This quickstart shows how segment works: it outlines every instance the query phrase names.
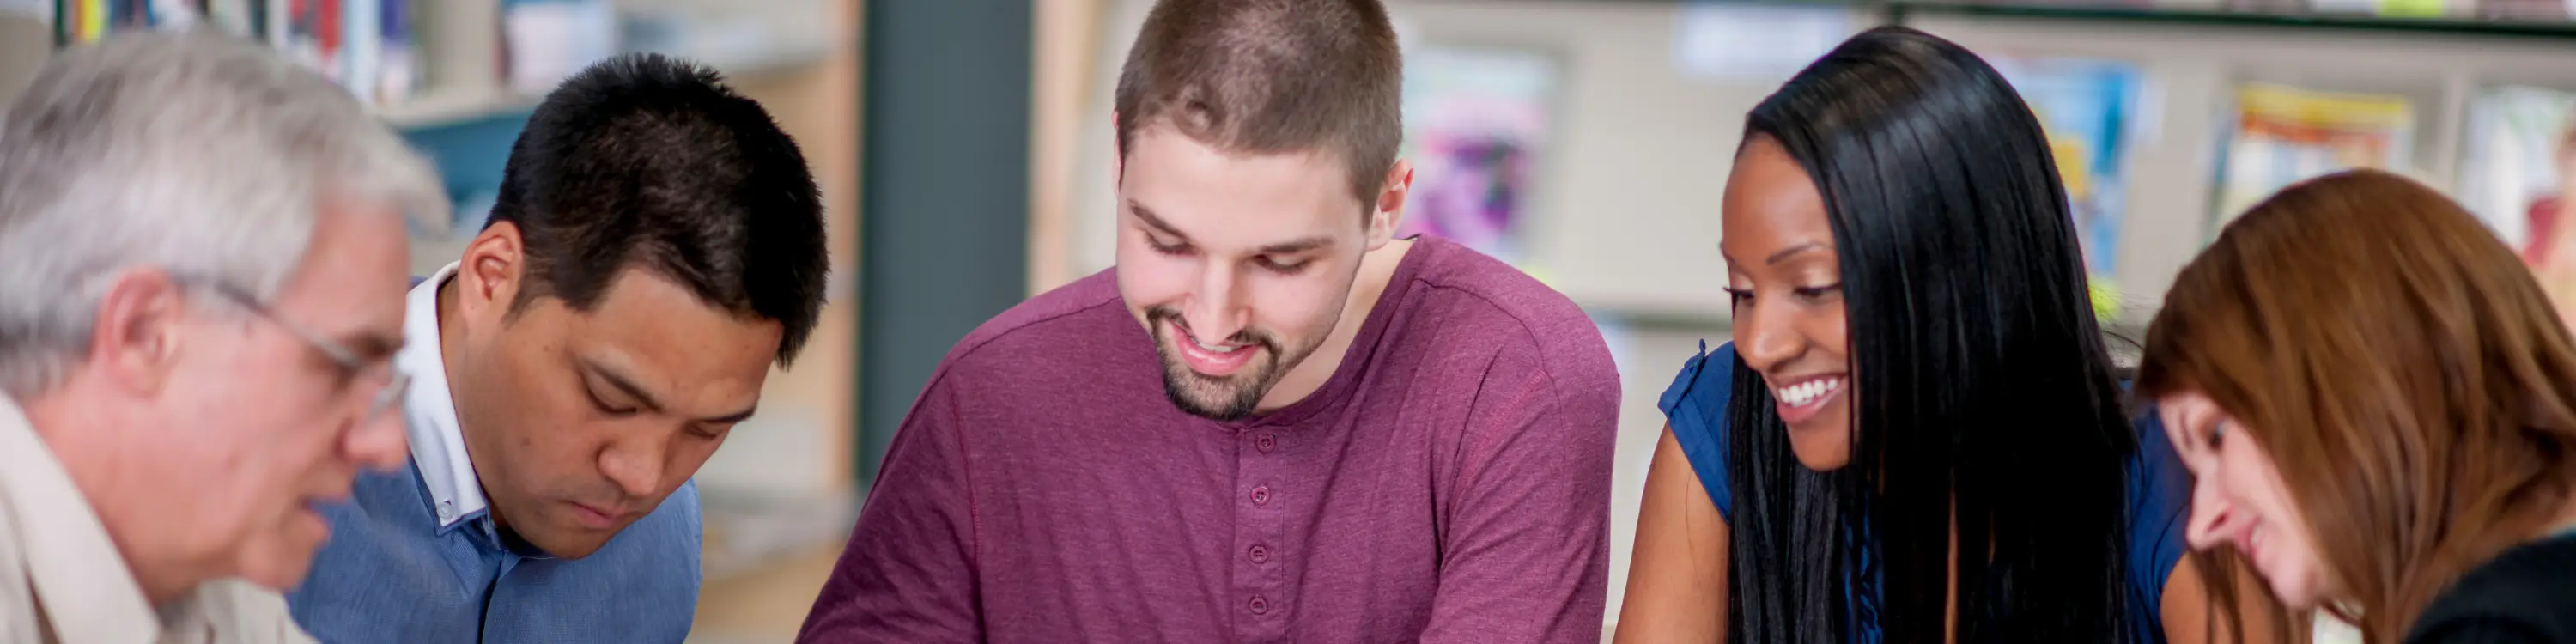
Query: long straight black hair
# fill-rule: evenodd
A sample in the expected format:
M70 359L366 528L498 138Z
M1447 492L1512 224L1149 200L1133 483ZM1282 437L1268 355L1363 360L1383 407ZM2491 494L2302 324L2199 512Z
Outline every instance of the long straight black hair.
M1912 29L1884 26L1858 35L1812 64L1750 112L1746 139L1775 139L1813 178L1826 206L1839 257L1852 363L1852 459L1830 473L1807 470L1794 459L1768 387L1739 359L1730 409L1732 495L1730 642L1843 642L1847 614L1877 624L1886 642L1941 642L1947 593L1956 590L1958 642L2107 642L2137 637L2126 555L2126 464L2138 446L2090 302L2086 275L2066 196L2039 123L2002 76L1963 47ZM1954 513L1957 549L1955 589L1949 576Z

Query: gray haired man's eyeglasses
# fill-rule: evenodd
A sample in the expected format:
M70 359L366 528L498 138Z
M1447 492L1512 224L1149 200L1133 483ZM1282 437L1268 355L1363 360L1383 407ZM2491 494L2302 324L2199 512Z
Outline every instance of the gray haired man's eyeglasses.
M173 276L181 283L205 288L283 329L329 359L352 381L368 369L367 360L348 347L280 316L268 305L246 291L217 279L187 276ZM410 383L410 375L398 369L391 369L391 378L372 397L361 418L361 422L372 423L399 406Z

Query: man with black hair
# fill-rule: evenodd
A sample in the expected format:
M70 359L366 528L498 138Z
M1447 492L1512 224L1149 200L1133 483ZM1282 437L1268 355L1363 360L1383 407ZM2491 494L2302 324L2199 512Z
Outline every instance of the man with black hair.
M401 471L360 478L351 504L329 509L334 533L305 585L289 597L296 620L325 642L679 642L689 631L700 581L701 513L690 477L753 410L770 365L787 366L817 322L828 260L818 192L798 148L758 104L733 92L709 68L658 56L638 54L605 61L573 77L543 100L514 146L489 223L458 261L413 286L399 365L415 379L404 403L411 453Z

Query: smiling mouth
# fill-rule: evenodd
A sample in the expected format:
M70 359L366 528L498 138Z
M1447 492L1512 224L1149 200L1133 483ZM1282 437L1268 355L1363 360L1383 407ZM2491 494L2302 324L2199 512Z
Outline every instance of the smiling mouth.
M1837 376L1808 379L1799 383L1774 389L1774 395L1780 402L1793 407L1802 407L1821 402L1832 394L1840 391L1845 383L1844 378Z
M1826 406L1845 390L1848 379L1843 373L1830 375L1801 377L1771 388L1776 406L1775 412L1783 423L1792 426L1801 425L1818 417Z
M1214 378L1226 378L1244 370L1251 362L1256 353L1253 349L1267 346L1260 342L1230 342L1208 343L1198 338L1182 325L1178 318L1174 317L1163 321L1175 353L1189 370L1199 375Z

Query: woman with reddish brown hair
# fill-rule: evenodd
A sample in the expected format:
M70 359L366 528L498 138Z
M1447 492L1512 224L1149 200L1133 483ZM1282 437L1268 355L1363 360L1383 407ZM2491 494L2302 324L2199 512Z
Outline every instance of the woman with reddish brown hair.
M2195 549L2229 548L2253 564L2284 608L2329 610L2359 626L2371 642L2576 642L2576 343L2518 256L2463 209L2429 188L2388 173L2356 170L2292 186L2244 214L2181 273L2149 330L2136 393L2156 402L2173 443L2196 479L2187 537Z

